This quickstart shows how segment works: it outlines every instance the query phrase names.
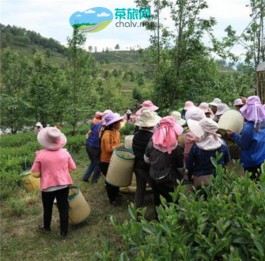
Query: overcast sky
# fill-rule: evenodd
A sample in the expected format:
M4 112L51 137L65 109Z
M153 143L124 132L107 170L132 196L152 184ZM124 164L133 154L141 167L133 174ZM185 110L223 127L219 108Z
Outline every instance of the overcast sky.
M5 25L13 25L40 33L44 37L53 38L63 44L67 44L67 37L71 36L72 32L72 28L68 20L72 14L78 11L82 12L93 7L104 7L110 9L115 15L115 8L137 8L133 0L101 0L101 2L93 0L1 0L1 23ZM115 26L117 20L113 20L106 28L99 32L91 33L87 33L87 39L86 46L97 46L98 52L104 48L114 49L115 45L118 43L121 49L127 49L131 47L135 48L139 47L144 48L149 45L149 33L142 28L124 28ZM202 14L207 17L211 16L217 19L218 24L215 28L215 34L219 37L224 36L224 28L230 25L240 34L247 27L251 20L249 15L251 10L246 6L250 0L208 0L209 9ZM238 54L244 50L239 46L235 46L232 51ZM166 13L163 15L169 17Z

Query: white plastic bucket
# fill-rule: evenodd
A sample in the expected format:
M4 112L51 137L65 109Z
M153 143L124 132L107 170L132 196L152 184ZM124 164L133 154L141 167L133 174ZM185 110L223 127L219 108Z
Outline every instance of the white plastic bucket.
M23 180L24 186L27 192L38 191L40 191L40 178L36 178L33 176L32 175L30 170L25 170L27 171L23 171L20 175L21 175Z
M76 224L80 223L86 219L90 214L91 210L90 206L84 197L78 186L71 185L69 189L69 194L68 198L69 204L69 223L72 224Z
M129 186L131 184L134 162L135 157L132 150L124 148L117 148L113 151L108 170L106 177L106 181L110 184L114 186L121 187Z
M230 130L239 134L240 133L244 123L244 118L240 112L236 110L232 110L232 109L224 112L224 113L220 118L218 122L219 127L219 131L222 135L224 133L221 133L227 130Z

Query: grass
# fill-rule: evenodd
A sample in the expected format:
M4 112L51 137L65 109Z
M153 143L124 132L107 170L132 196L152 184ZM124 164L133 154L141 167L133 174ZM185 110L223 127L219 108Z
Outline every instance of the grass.
M114 247L122 248L121 238L114 230L113 226L110 223L110 218L112 214L120 223L129 218L127 207L130 202L133 201L134 194L130 193L123 193L123 202L122 206L116 207L111 206L108 201L104 186L104 177L101 177L97 184L88 184L81 181L82 176L87 166L87 157L84 150L80 155L73 155L74 160L77 162L78 170L72 174L74 184L79 186L82 193L91 207L91 213L87 219L82 223L69 226L69 238L64 241L60 241L59 230L59 215L55 205L53 209L52 230L51 234L43 234L37 230L37 225L42 223L42 206L40 192L26 192L24 188L14 191L14 195L1 202L1 261L10 260L94 260L103 260L96 256L96 252L101 252L107 248L114 249ZM152 206L152 199L151 194L148 194L146 200L147 206ZM118 260L118 256L109 258L108 260Z

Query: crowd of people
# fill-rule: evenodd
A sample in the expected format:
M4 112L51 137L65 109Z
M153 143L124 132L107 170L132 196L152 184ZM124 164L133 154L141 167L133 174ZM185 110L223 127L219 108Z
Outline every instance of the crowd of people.
M154 206L158 206L162 195L168 203L173 201L171 194L181 181L189 182L207 198L204 192L204 186L212 185L212 180L217 174L212 161L219 153L218 162L224 168L231 160L230 146L226 143L228 139L233 141L233 146L237 146L240 153L238 156L244 170L250 173L250 178L256 181L261 173L261 166L265 159L265 107L258 96L251 96L247 98L240 97L234 101L232 109L217 97L210 103L202 102L196 105L191 101L186 101L183 109L173 111L168 115L161 118L157 112L159 107L149 100L144 101L135 113L128 109L124 116L110 110L102 112L97 111L93 120L86 138L86 149L89 160L89 165L82 178L83 182L97 183L102 173L106 177L114 149L124 146L120 131L121 123L125 122L135 125L134 135L132 141L131 148L135 156L134 165L134 171L136 179L136 188L134 200L136 209L143 207L147 183L152 189ZM43 150L38 151L31 172L41 173L41 185L44 214L44 223L38 228L43 231L50 231L51 216L53 199L57 199L60 216L61 232L62 237L66 236L68 223L66 219L67 206L67 194L72 181L69 171L76 168L71 156L63 147L66 143L66 138L59 128L53 127L44 128L38 122L35 129L39 143L43 146ZM236 110L243 120L241 132L237 132L227 129L220 134L218 123L224 114L231 109ZM105 181L106 193L110 204L116 206L121 204L120 188Z

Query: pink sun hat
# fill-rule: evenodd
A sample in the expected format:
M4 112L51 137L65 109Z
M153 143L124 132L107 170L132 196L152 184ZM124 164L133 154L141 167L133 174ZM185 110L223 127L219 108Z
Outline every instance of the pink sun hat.
M159 126L156 128L152 137L152 140L155 148L163 152L167 152L171 155L172 150L176 148L178 144L178 137L181 133L182 135L183 130L182 126L176 123L173 118L172 116L166 116L161 119L159 123Z
M248 121L252 121L256 124L265 121L265 109L263 105L261 103L259 96L251 96L247 98L246 103L243 107L241 107L240 111L245 119Z
M98 118L102 117L103 115L103 113L99 111L98 110L95 114L95 117Z
M142 109L148 109L152 111L155 111L159 109L159 107L158 107L151 102L153 101L148 100L144 101L140 106L142 107L140 109L136 111L135 115L137 115L137 116L141 114Z
M184 110L188 111L190 109L196 107L192 101L186 101L185 103Z
M37 139L41 146L46 149L49 150L59 150L59 149L64 147L67 142L66 136L57 128L55 127L45 127L47 128L43 128L38 134Z

